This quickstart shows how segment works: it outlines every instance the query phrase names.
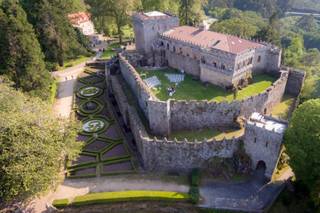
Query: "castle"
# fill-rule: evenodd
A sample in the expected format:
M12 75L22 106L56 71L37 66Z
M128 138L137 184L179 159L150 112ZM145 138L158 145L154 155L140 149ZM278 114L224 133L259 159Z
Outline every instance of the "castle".
M294 69L281 67L281 49L269 44L257 42L187 26L179 26L179 19L171 15L154 11L154 12L134 14L133 19L136 51L142 56L137 60L132 60L127 50L118 54L118 65L107 66L107 83L110 96L114 97L119 109L124 125L132 131L135 144L145 169L151 171L189 171L193 168L203 167L211 158L230 158L240 149L242 143L246 153L252 161L251 169L255 169L259 165L263 164L265 168L265 175L271 179L281 151L283 136L288 123L287 121L276 119L269 115L274 107L281 102L284 94L289 94L297 98L301 91L305 77L305 73ZM183 100L169 99L165 101L159 100L141 77L135 66L144 65L156 67L166 66L178 69L197 78L202 82L210 83L227 89L240 86L252 75L259 73L264 73L277 77L276 81L264 91L242 100L225 101L219 102L203 100ZM223 127L230 128L238 125L238 118L244 118L244 131L240 134L231 138L215 139L188 140L168 139L170 134L174 131Z
M168 14L157 12L150 12L148 13L139 13L133 16L133 25L135 34L136 48L138 52L146 57L149 64L156 66L167 66L181 70L198 77L204 82L208 82L223 87L228 88L236 86L241 86L245 80L255 72L271 72L279 70L281 62L281 50L273 45L255 42L229 35L208 31L203 28L199 28L187 26L179 26L179 18Z

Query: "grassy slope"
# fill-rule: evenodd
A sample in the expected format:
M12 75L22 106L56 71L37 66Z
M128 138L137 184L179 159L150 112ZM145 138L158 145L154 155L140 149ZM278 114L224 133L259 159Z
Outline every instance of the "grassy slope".
M112 43L114 44L110 44L108 47L103 53L101 57L101 59L102 59L106 60L111 58L111 57L115 56L115 51L112 49L117 48L121 47L120 46L119 43Z
M186 75L185 80L177 86L176 91L172 98L180 100L203 100L216 101L220 102L225 100L228 101L233 101L233 92L227 92L221 88L213 85L205 85L199 81L193 80L191 75ZM164 74L167 73L176 73L178 72L172 69L150 71L146 71L137 69L143 79L153 76L157 76L161 82L163 84L157 88L153 89L154 94L161 100L167 100L170 98L167 92L167 88L172 85L169 81ZM258 75L254 77L254 83L238 92L237 100L241 100L253 95L260 93L267 89L275 80L274 78L266 75Z

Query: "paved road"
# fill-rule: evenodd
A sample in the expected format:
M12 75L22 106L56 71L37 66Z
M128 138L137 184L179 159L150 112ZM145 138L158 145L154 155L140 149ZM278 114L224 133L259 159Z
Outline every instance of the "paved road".
M233 210L237 210L247 212L262 212L263 209L269 206L282 190L284 181L272 182L268 182L264 176L264 172L258 171L248 180L240 183L224 183L207 180L200 188L200 193L203 199L200 206L204 207L222 209Z
M80 73L83 72L86 65L86 63L92 62L101 57L101 53L97 53L97 55L93 58L85 62L70 68L65 69L65 70L53 72L52 74L56 79L58 83L58 90L56 99L54 104L53 107L54 112L57 116L65 118L69 118L72 110L73 99L74 89L76 81L77 78Z

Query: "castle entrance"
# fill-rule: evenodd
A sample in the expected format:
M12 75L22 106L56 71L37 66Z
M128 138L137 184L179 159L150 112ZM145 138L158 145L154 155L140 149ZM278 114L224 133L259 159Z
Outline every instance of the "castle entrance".
M261 161L258 161L256 168L255 174L259 176L263 176L261 177L265 176L266 168L266 163L264 161L260 160Z

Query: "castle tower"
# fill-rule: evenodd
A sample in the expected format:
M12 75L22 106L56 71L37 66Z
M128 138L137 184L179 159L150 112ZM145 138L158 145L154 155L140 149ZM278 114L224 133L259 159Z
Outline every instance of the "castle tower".
M133 28L134 28L136 48L140 54L147 55L151 54L152 50L151 47L154 41L155 41L159 34L169 30L175 27L179 26L179 20L177 17L164 13L156 11L144 13L138 13L133 16Z
M287 123L268 116L264 116L258 113L253 113L250 118L246 123L246 129L244 139L244 144L246 153L251 157L253 169L257 169L259 167L264 167L265 171L265 177L271 178L275 169L277 165L283 139L284 134L287 127Z

